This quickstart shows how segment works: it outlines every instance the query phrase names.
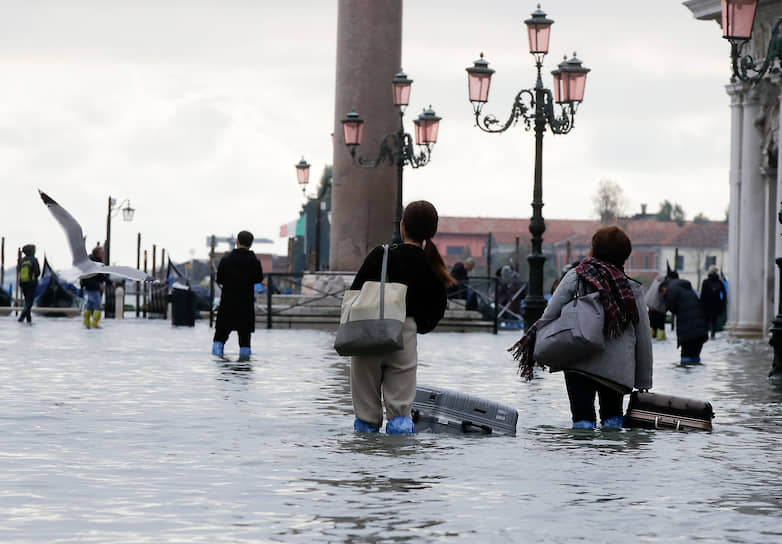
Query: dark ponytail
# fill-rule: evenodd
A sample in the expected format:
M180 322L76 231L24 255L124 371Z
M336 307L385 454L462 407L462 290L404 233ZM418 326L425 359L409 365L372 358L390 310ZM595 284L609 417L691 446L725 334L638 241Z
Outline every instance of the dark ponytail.
M447 287L451 286L457 283L450 275L437 247L431 239L437 233L438 215L434 206L427 201L421 200L409 203L404 211L402 221L404 225L406 235L417 242L422 243L426 261L437 278Z
M447 287L455 286L458 283L449 273L440 253L438 249L432 240L426 240L423 248L427 262L437 278Z

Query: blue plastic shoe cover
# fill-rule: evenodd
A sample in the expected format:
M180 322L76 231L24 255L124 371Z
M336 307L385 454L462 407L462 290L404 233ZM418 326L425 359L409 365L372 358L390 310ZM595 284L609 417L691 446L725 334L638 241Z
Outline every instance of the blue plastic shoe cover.
M386 425L386 434L410 434L415 433L415 426L411 418L402 416L398 416L388 421Z
M624 423L623 416L613 416L606 419L602 424L602 428L622 428Z
M574 421L572 428L575 429L594 429L597 427L596 426L595 422L586 420L580 420L575 422Z
M379 427L372 425L365 421L360 419L356 418L354 422L354 429L355 431L371 433L375 433L379 432Z
M214 341L213 343L212 354L218 356L222 357L224 354L224 343L222 342Z
M249 347L240 347L238 361L249 361L251 353L251 348Z
M700 363L700 357L681 357L681 363Z

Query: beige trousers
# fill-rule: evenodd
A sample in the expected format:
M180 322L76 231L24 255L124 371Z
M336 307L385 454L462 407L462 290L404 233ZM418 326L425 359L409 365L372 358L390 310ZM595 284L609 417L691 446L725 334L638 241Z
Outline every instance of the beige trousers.
M412 404L416 393L417 347L416 325L413 318L407 317L403 329L404 349L384 355L372 356L353 356L351 360L350 383L355 416L359 419L381 428L383 420L383 405L388 420L401 416L410 417Z

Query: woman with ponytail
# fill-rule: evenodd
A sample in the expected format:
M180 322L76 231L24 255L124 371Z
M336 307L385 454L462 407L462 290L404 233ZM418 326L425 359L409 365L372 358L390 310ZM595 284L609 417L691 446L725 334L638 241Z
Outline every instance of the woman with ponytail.
M388 263L388 281L407 285L406 304L407 317L404 327L404 349L384 355L352 357L350 379L355 416L354 430L366 432L378 432L383 422L383 407L387 418L386 432L391 434L416 432L411 416L411 408L416 391L417 353L417 333L424 334L430 332L443 317L446 305L446 288L456 283L450 275L437 248L431 239L437 232L438 215L434 206L426 201L414 201L405 208L400 226L403 244L390 245ZM351 289L360 290L365 281L380 281L383 253L383 246L378 246L369 253L354 279Z

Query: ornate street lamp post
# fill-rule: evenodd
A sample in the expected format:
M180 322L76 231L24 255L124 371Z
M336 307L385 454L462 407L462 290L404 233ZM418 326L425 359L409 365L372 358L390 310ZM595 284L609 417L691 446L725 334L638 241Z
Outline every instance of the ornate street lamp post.
M104 264L109 265L110 261L111 233L111 219L118 211L122 211L124 221L129 222L133 220L135 209L131 207L129 199L124 199L121 203L117 204L117 201L109 196L108 200L108 204L106 228L106 237L104 251ZM123 204L126 206L123 208Z
M537 74L536 87L519 91L515 98L509 118L503 125L494 115L488 114L480 118L483 106L488 100L491 77L494 72L483 58L483 53L472 67L467 68L469 97L474 109L476 125L483 131L493 133L503 132L522 119L526 130L530 130L534 124L535 140L535 157L532 214L529 227L531 235L531 252L527 259L529 263L529 281L528 293L525 299L524 320L526 326L533 324L543 313L546 303L543 293L543 267L546 259L542 252L542 235L546 229L542 213L542 151L543 135L547 126L555 134L566 134L573 128L576 111L583 98L588 70L574 54L570 60L564 59L552 73L554 80L554 92L543 86L541 72L544 57L548 53L550 30L553 21L547 18L538 4L538 8L525 23L528 29L529 49L535 60ZM559 104L559 116L554 111L554 103Z
M412 80L408 79L406 74L400 71L392 80L392 89L393 105L399 107L399 127L396 132L386 135L381 142L379 151L375 159L367 159L357 155L357 148L361 143L363 132L363 120L354 109L342 120L345 142L350 151L353 163L362 168L373 168L385 161L390 165L395 165L397 169L396 211L393 242L401 243L400 225L403 208L402 190L403 186L403 171L405 164L415 168L422 167L429 163L433 146L437 140L440 119L430 107L424 110L415 121L415 142L420 152L416 154L413 147L411 135L404 131L404 111L409 102Z

